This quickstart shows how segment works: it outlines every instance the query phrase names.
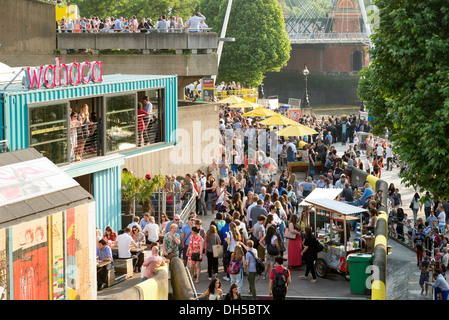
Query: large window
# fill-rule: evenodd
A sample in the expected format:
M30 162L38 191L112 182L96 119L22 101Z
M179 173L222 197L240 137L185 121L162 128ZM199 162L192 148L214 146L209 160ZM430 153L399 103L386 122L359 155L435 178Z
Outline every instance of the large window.
M68 147L67 131L68 117L67 113L68 107L66 103L47 106L36 107L30 108L30 147L33 147L56 164L66 163L68 159L67 155Z
M164 89L156 89L147 91L147 96L152 107L151 111L149 115L149 119L147 129L147 138L145 142L150 144L157 143L161 142L165 140L164 133L164 102Z
M128 149L136 147L136 123L137 125L136 116L137 109L136 102L136 94L128 94L126 95L115 96L109 97L105 97L106 115L106 152L110 152Z
M30 146L36 149L56 164L65 164L111 153L147 146L165 141L164 132L165 103L164 88L154 89L118 95L89 97L50 105L42 105L30 106L29 111L30 126L29 130ZM144 113L137 108L139 104L145 105L148 112Z

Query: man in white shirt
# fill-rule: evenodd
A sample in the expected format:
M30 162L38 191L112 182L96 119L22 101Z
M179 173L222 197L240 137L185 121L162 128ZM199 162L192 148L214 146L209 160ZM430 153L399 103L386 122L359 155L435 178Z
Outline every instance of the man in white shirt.
M389 144L386 148L385 150L387 162L387 166L386 170L388 171L388 170L392 171L393 166L392 162L393 158L393 154L391 144ZM391 163L391 168L390 166Z
M290 145L292 148L293 153L296 154L297 152L296 146L292 139L287 140L290 141L287 144L287 150Z
M199 32L200 27L200 23L206 19L200 12L196 12L194 16L190 17L187 23L188 29L189 27L189 32Z
M168 32L169 27L169 23L166 19L166 16L164 15L162 15L160 19L161 20L158 20L154 28L158 30L158 32Z
M143 232L147 237L147 244L151 244L155 242L158 242L159 238L159 226L156 224L153 216L150 216L149 218L149 222L145 227L143 231Z
M381 143L379 142L377 146L376 153L378 161L381 157L383 157L384 148L383 147Z
M116 241L118 245L118 258L120 259L124 259L131 258L132 256L130 250L131 246L133 246L137 247L136 243L132 238L130 234L131 232L131 228L127 227L126 226L124 233L120 235L116 238Z
M123 21L123 17L119 17L121 18L117 18L114 22L114 29L117 31L115 32L120 32L122 31Z
M370 156L367 156L363 163L363 169L368 173L370 173Z

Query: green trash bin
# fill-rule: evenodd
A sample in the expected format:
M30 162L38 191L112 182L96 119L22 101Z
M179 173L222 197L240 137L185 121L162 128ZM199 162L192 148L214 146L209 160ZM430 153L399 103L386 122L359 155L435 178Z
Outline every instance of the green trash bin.
M347 256L347 260L349 268L350 283L350 287L351 293L356 294L369 294L371 288L367 288L366 283L367 278L371 275L371 269L367 269L368 266L371 266L374 258L372 254L359 253L355 253Z

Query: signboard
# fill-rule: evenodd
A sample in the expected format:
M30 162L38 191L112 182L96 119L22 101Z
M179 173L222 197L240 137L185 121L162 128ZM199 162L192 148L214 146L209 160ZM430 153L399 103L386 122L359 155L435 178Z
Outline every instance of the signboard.
M75 86L81 84L87 84L91 82L95 83L102 82L102 63L101 61L73 63L67 64L61 63L60 58L56 58L55 61L56 61L55 65L46 65L32 68L28 66L25 70L24 84L31 90L38 89L42 86L46 88L50 88L66 86L70 85Z
M213 101L214 99L214 90L215 92L214 79L212 78L203 78L202 81L202 101Z
M295 121L299 121L299 120L301 117L301 109L299 108L290 108L288 111L288 118Z
M45 194L73 187L79 184L66 173L53 164L48 158L41 158L23 162L0 167L0 206L2 206L36 197Z

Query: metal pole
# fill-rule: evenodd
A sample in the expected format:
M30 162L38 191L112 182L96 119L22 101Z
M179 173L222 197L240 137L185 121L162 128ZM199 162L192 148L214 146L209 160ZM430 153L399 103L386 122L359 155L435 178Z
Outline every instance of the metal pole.
M228 3L226 12L222 28L220 38L225 38L226 32L230 14L231 9L232 5L232 0L228 0ZM217 51L217 71L219 66L220 63L221 55L223 47L224 41L219 41ZM213 75L212 77L215 81L217 75Z

